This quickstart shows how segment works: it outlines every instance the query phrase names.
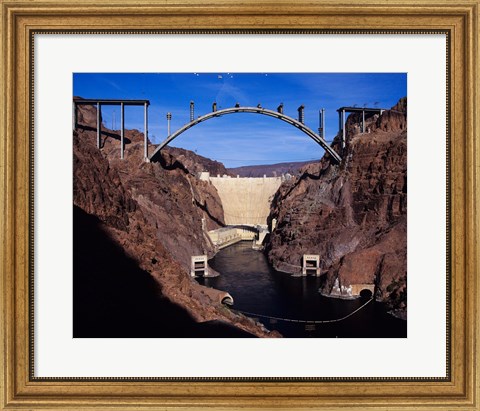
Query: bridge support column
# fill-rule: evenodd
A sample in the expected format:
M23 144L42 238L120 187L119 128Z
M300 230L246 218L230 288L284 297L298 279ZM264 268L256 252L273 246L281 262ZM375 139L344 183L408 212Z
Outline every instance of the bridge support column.
M148 106L146 102L144 105L144 160L147 161L148 159Z
M322 112L323 111L319 110L319 120L318 135L323 138L322 135L323 135L322 128Z
M304 124L304 105L302 105L297 109L298 111L298 121L303 124Z
M121 148L120 153L121 159L124 159L124 104L122 101L121 106L121 117L120 121L121 133Z
M365 133L365 112L363 109L362 114L362 133Z
M74 131L77 127L77 105L74 101L72 104L72 127Z
M342 110L342 148L345 148L346 144L346 137L345 120L345 110Z
M74 102L72 102L72 130L73 132L76 128L77 124L77 110L76 103Z
M170 112L166 114L167 122L167 137L169 137L171 133L170 123L172 116Z
M321 123L322 132L321 136L325 141L326 137L325 120L325 109L323 108L321 109L322 125Z
M97 102L97 143L97 148L101 149L100 148L101 136L101 106L99 102Z

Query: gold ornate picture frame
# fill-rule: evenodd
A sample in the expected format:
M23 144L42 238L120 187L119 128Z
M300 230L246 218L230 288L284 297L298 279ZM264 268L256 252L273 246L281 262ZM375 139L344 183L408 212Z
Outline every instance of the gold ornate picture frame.
M355 1L340 4L330 1L249 1L238 3L223 1L141 1L103 2L83 0L77 2L59 1L2 0L2 66L0 127L2 131L0 142L1 217L0 221L1 249L1 352L0 409L194 409L207 407L215 409L261 409L286 408L390 410L480 410L480 366L478 355L480 294L479 289L479 219L477 211L480 185L479 151L478 36L479 1L447 2L401 0L387 5L379 0ZM298 32L400 33L405 32L446 33L448 38L448 109L447 118L450 142L448 191L450 220L448 250L449 277L447 378L369 378L340 379L336 378L212 378L208 379L88 378L36 378L33 374L33 292L32 213L33 145L31 140L33 127L33 49L32 44L35 33L62 32L94 33L115 32L186 32L211 31L211 33L257 31Z

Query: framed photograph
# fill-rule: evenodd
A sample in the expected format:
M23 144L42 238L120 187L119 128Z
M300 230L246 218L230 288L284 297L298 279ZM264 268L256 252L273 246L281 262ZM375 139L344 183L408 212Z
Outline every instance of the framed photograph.
M478 0L456 4L406 1L387 5L381 2L242 2L88 2L3 0L2 7L1 180L2 184L1 255L1 409L272 409L479 410L478 309L479 200Z

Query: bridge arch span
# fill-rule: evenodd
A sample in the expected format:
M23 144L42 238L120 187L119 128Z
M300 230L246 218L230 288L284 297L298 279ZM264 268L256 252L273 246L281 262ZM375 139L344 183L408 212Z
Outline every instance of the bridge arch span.
M337 163L341 163L341 157L325 140L304 124L299 121L280 112L258 107L233 107L211 112L196 119L186 124L166 138L156 149L150 157L149 156L150 161L158 161L162 149L172 141L187 130L200 123L215 117L238 113L249 113L265 115L279 119L297 128L314 140L317 143L327 152L328 152Z

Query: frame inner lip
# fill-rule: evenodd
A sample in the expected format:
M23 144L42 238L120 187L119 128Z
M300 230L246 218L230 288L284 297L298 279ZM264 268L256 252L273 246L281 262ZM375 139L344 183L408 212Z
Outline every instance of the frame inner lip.
M451 105L451 65L450 46L452 33L450 29L299 29L125 29L53 29L31 29L29 43L31 62L29 69L30 87L30 162L29 219L30 223L29 244L29 330L29 382L93 382L97 381L114 382L388 382L451 382L451 376L451 246L451 160L451 123L450 119ZM399 34L442 34L446 35L446 67L447 119L446 130L447 148L446 152L447 168L446 184L447 188L447 211L446 220L447 243L446 281L447 297L446 312L447 318L446 337L446 377L440 377L36 377L34 365L35 361L34 342L34 203L34 62L35 51L34 46L34 38L36 34L44 35L73 34L98 35L107 34L119 35L126 34L144 35L157 34L181 34L185 35L212 34L226 35L241 34L289 34L293 35L302 34L330 34L334 35L343 34L377 35L386 34L392 35Z

